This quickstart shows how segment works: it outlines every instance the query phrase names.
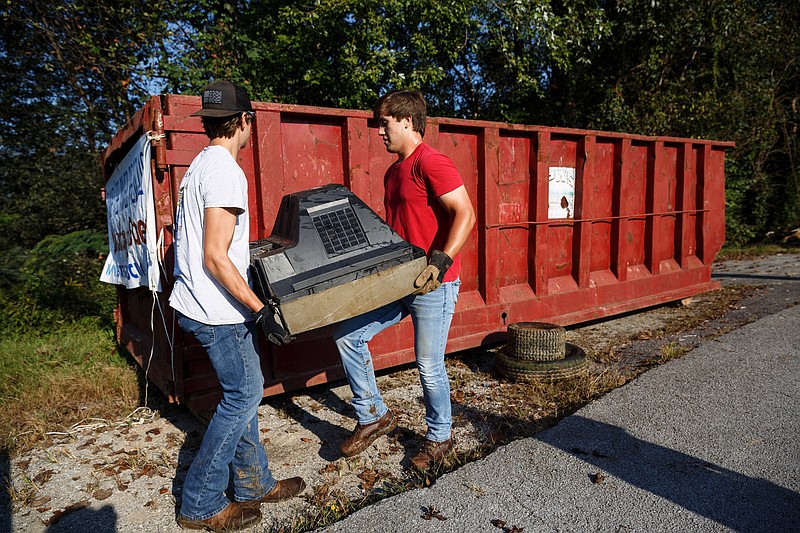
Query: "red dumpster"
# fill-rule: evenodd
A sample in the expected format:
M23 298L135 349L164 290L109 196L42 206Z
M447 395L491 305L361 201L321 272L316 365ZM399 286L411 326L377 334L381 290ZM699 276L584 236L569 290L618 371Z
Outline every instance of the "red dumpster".
M451 352L497 341L511 322L544 321L567 325L681 299L717 287L711 280L711 265L724 240L724 156L731 143L431 117L424 140L452 158L463 177L479 219L463 252L462 286L447 349ZM171 228L178 186L192 159L207 142L199 118L188 116L201 106L198 97L164 95L152 98L114 137L101 156L106 180L131 147L148 131L152 139L151 164L156 231L163 236L161 250L164 260L163 291L155 296L146 288L120 289L116 318L118 339L147 371L150 379L173 401L185 402L196 413L214 406L218 398L216 377L203 350L177 326L167 302L172 280ZM382 176L394 157L385 150L370 112L254 102L256 115L251 143L238 156L250 184L251 241L269 237L283 195L326 184L343 184L383 217ZM343 378L342 368L328 327L301 334L295 342L281 348L263 343L262 364L266 396ZM413 361L411 321L405 321L377 336L371 344L377 370Z

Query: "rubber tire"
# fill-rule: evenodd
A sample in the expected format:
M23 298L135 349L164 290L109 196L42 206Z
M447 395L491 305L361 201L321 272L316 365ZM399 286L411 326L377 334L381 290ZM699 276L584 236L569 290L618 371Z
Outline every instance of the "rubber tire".
M534 361L552 361L566 358L565 346L566 340L566 332L564 328L554 324L539 322L520 322L509 325L507 329L508 335L508 352L518 359Z
M587 361L584 351L578 346L571 344L566 344L566 358L553 361L534 361L519 359L503 350L497 352L495 358L495 366L501 375L515 381L545 380L550 381L579 377L586 374L587 368Z

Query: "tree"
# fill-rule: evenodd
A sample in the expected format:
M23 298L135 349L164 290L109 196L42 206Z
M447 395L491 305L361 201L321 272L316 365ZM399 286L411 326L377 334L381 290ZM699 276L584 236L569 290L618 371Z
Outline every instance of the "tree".
M664 135L736 141L736 148L727 153L726 190L728 241L738 243L764 239L768 232L800 224L800 192L798 188L798 63L800 44L794 35L800 24L800 3L783 0L706 0L686 3L679 0L610 0L602 3L612 35L590 53L587 62L571 62L548 95L552 107L561 113L553 117L552 124L653 135Z
M789 0L433 0L187 0L150 4L125 0L22 0L3 5L0 47L0 91L4 104L0 132L0 248L15 243L30 246L45 235L103 226L103 207L95 195L101 186L97 152L151 92L198 93L209 80L225 78L245 85L256 100L363 109L369 109L381 93L406 86L425 92L433 115L737 141L737 148L728 154L728 236L737 243L761 237L769 230L800 223L797 128L800 91L798 76L800 4Z
M118 127L129 118L147 95L156 51L152 39L166 32L165 14L145 3L123 0L108 2L93 0L64 1L52 0L21 0L6 3L0 13L0 95L4 107L0 122L0 237L3 250L12 244L30 247L46 235L89 228L104 229L104 207L99 194L102 184L98 153Z

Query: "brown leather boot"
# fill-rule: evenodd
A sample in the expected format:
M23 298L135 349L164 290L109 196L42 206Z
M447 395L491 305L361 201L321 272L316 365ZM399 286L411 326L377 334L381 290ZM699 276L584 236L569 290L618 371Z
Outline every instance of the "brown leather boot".
M306 485L304 481L301 477L294 477L283 480L279 480L274 488L260 499L245 502L241 502L241 505L252 507L258 507L262 503L274 503L286 500L294 497L300 494L305 489Z
M350 437L343 442L340 447L341 452L344 457L350 457L359 454L372 444L378 437L389 433L396 428L396 422L391 411L387 411L380 419L373 423L365 425L357 424Z
M215 532L240 530L255 524L261 520L262 516L258 508L244 506L236 502L231 502L225 509L210 518L203 520L189 520L179 515L177 519L178 524L183 528L197 530L205 530Z
M442 442L434 442L426 439L421 450L411 459L411 465L420 470L428 470L437 464L446 464L448 461L448 456L453 450L453 441L452 438Z

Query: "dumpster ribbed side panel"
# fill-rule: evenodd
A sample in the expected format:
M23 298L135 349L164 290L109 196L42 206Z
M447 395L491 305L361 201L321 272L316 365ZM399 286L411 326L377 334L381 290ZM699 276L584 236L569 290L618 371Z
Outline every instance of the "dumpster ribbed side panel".
M712 289L711 264L724 239L724 155L731 143L435 118L429 120L424 141L451 157L461 173L479 219L464 249L461 291L447 351L463 349L497 341L510 322L544 321L567 325L667 302ZM326 184L344 184L383 217L383 175L395 157L387 153L369 112L257 103L252 140L238 157L250 184L251 240L269 237L283 195ZM190 336L181 334L166 303L172 278L171 226L178 188L191 160L207 143L200 118L188 116L199 107L199 98L168 95L152 100L114 139L103 157L105 176L133 137L154 129L153 117L159 117L164 144L154 151L155 184L158 231L164 230L166 278L165 293L160 296L166 328L156 319L153 381L178 400L192 400L197 410L216 401L216 380L208 360ZM262 342L267 395L343 378L329 326L303 334L294 342L280 349ZM143 365L151 342L150 317L153 300L146 294L122 290L117 315L120 338ZM411 323L407 320L377 336L371 344L377 369L413 361Z

